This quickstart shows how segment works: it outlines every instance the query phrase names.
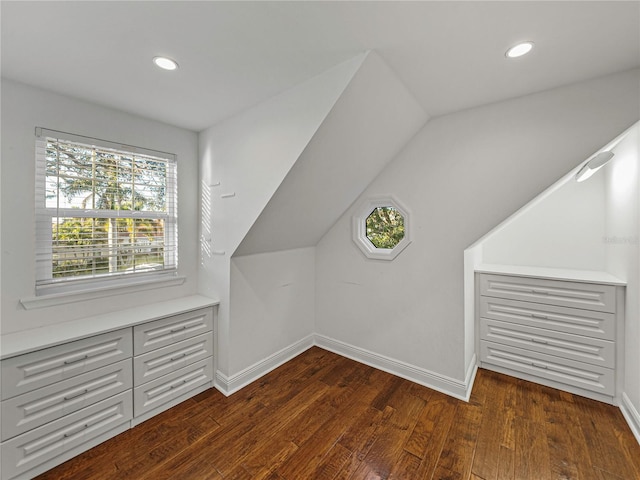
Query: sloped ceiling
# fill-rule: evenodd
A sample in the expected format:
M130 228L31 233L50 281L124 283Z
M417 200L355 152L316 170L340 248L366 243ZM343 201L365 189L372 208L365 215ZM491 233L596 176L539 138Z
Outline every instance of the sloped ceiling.
M201 177L203 185L203 208L209 212L203 214L203 235L208 238L212 249L230 254L234 252L281 184L327 119L334 107L357 74L367 55L362 54L342 63L311 79L227 120L223 121L200 134Z
M0 1L2 75L11 79L189 129L201 131L367 50L376 50L431 117L640 66L640 2L579 1L575 2L530 1L432 1L410 2L382 1L299 2L67 1L22 2ZM510 45L525 39L537 43L531 56L508 62L503 54ZM172 56L181 64L178 71L170 73L157 70L150 61L154 55Z
M366 51L372 52L303 151L273 186L274 195L256 200L255 195L237 196L237 210L225 203L224 214L244 219L252 225L229 250L241 255L313 246L428 118L640 66L640 2L392 2L228 2L134 1L112 2L28 2L4 1L0 3L2 76L200 132L237 118L331 68ZM521 40L533 40L537 46L529 56L511 61L503 55L508 47ZM175 57L181 68L171 73L158 70L150 61L155 54ZM247 180L237 188L249 191L258 180L250 166L230 181ZM225 141L217 136L217 149ZM247 216L249 210L262 213Z
M367 57L354 77L261 214L236 251L236 256L314 246L400 149L429 118L408 90L376 53L372 52Z

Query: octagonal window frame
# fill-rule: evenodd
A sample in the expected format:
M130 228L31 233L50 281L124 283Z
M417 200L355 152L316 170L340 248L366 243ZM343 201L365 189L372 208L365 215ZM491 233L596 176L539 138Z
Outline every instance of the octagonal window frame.
M366 257L370 259L385 260L389 261L394 259L412 242L411 229L411 217L409 209L405 206L392 195L385 195L376 197L368 198L360 204L352 218L352 238L354 242ZM379 248L375 246L367 236L366 221L375 208L390 207L396 209L402 216L404 220L404 237L392 248Z

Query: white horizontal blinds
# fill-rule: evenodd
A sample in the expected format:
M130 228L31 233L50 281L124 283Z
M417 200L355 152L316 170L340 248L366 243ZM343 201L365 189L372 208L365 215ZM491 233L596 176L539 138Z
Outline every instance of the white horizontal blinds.
M52 233L52 216L47 212L45 199L48 193L46 190L46 157L47 139L43 137L36 137L36 180L35 184L36 228L35 256L36 264L36 277L37 283L44 279L52 277L52 253L51 249Z
M40 129L36 142L36 199L37 211L36 248L37 286L54 283L84 281L95 278L118 277L125 275L172 271L177 268L176 165L175 156L132 147L114 148L112 143Z

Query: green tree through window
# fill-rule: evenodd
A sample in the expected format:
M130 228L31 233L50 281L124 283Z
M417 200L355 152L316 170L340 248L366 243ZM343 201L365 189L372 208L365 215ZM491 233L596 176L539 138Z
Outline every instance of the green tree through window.
M121 274L160 270L174 270L176 266L177 233L176 228L176 165L174 160L138 153L47 137L42 143L43 155L37 156L41 208L37 211L40 244L37 250L42 253L36 260L38 266L38 284L43 285L54 280ZM50 233L43 231L48 222Z
M389 206L374 208L366 219L366 237L376 248L387 249L393 249L403 239L405 234L404 225L404 217L396 208Z

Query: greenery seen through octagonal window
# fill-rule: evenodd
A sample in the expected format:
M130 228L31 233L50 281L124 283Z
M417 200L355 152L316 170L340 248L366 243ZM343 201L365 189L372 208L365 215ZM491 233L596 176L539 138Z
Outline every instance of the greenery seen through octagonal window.
M376 248L385 249L393 249L404 237L405 233L403 216L396 208L389 206L384 206L373 209L366 219L366 237Z

